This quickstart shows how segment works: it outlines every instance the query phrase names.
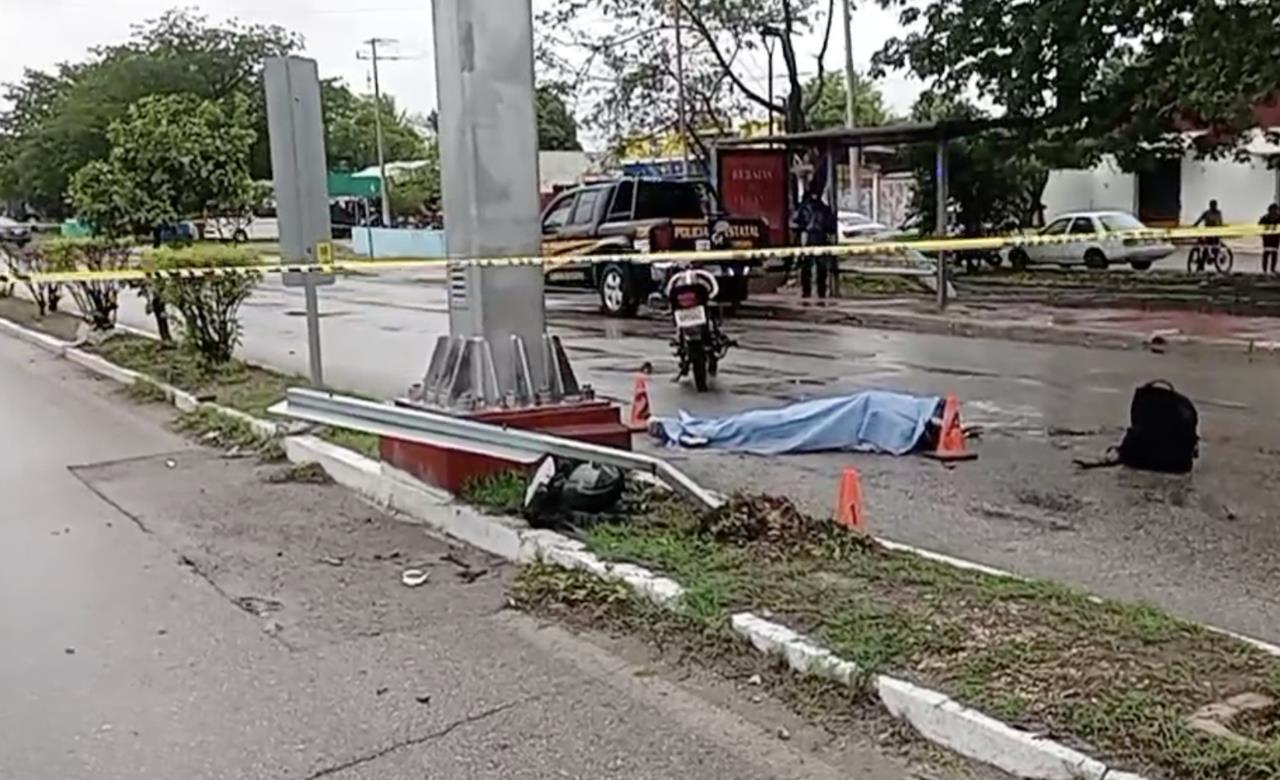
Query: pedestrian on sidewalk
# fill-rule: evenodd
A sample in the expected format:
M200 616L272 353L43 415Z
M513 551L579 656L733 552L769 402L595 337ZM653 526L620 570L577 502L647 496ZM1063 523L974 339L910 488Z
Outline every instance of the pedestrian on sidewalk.
M1280 252L1280 232L1266 234L1262 236L1263 251L1262 256L1262 273L1276 273L1278 256ZM1272 203L1266 213L1259 221L1260 225L1267 226L1280 231L1280 204Z
M816 191L808 190L793 217L792 228L797 232L800 245L806 247L817 247L830 246L836 231L836 216ZM803 299L810 299L816 265L818 299L827 298L829 272L833 283L838 283L838 275L832 266L833 258L825 254L806 253L799 258L800 279Z

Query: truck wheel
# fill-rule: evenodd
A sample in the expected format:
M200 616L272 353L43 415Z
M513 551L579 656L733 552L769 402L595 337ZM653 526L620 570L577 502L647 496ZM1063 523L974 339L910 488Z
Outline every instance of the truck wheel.
M708 389L708 361L704 341L691 339L686 342L687 354L694 380L696 390L705 393Z
M608 316L621 317L630 317L635 315L639 302L635 294L628 269L620 264L608 264L599 274L599 291L602 311Z
M242 227L234 231L232 238L233 243L239 244L248 242L248 234Z

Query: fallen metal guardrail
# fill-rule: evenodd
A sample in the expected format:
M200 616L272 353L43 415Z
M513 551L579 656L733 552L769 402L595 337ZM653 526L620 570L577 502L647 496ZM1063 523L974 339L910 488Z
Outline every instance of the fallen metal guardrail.
M451 443L536 456L547 455L592 462L650 474L680 493L711 509L721 507L723 499L665 461L656 457L529 431L488 424L446 414L402 407L305 388L289 388L283 401L267 410L272 414L324 425L355 430L408 441L431 444Z

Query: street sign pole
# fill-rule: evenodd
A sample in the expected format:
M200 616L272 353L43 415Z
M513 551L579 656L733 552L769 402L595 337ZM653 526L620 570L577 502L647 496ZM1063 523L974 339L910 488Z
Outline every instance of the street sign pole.
M332 263L331 234L323 124L317 64L314 60L295 57L269 58L265 63L264 80L274 189L279 220L281 264L313 265ZM312 386L324 386L320 345L318 286L334 284L333 273L309 271L283 273L283 284L287 287L302 287L304 291L310 375Z

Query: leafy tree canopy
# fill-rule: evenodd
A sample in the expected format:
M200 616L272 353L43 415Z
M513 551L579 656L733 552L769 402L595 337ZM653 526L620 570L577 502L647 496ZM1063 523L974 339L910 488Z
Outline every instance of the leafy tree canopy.
M377 164L375 101L373 95L357 95L339 81L327 80L322 82L322 98L325 120L327 164L333 170L359 170ZM385 93L382 97L381 114L386 161L421 159L427 152L423 136L419 134L408 117L398 109L393 98Z
M255 134L244 99L235 98L225 101L202 100L187 94L146 96L128 109L124 117L111 123L106 134L110 149L106 159L91 161L73 175L70 186L71 200L78 214L104 235L120 235L145 232L157 226L204 214L234 214L244 212L255 192L249 169L249 151Z
M1280 82L1280 0L897 0L882 0L883 5L900 8L903 27L912 31L887 43L875 57L878 68L907 68L939 94L972 95L1012 116L1032 119L1031 132L1065 150L1076 146L1085 160L1107 151L1128 155L1153 146L1178 147L1182 140L1173 133L1192 122L1216 130L1199 151L1212 154L1229 150L1238 143L1240 133L1253 124L1252 108L1272 96Z
M815 76L804 85L805 104L809 106L806 119L807 126L812 130L846 126L846 80L842 72L824 75L824 81L820 84ZM885 106L882 94L872 80L855 77L854 102L854 112L856 124L861 127L882 125L890 122L890 114Z
M265 113L262 109L260 70L265 57L287 54L300 47L301 38L279 27L231 22L215 25L193 11L175 10L135 27L132 37L124 44L94 49L85 62L61 65L52 72L28 71L21 82L7 86L5 95L13 107L0 116L0 132L9 151L4 155L5 169L0 178L7 195L25 200L47 213L61 214L70 177L88 162L105 158L109 150L108 127L128 114L130 106L147 96L186 94L202 100L222 101L238 95L245 99L254 125L265 140Z
M817 83L826 86L823 65L836 12L834 0L674 0L679 6L683 32L685 111L691 149L700 156L707 154L701 139L704 134L727 135L751 107L779 115L786 130L806 130L808 110L822 97L822 89L806 94L800 76L802 67L795 48L796 41L817 31L823 43L816 59ZM615 147L635 137L667 134L677 127L679 112L672 3L649 0L555 0L538 19L541 33L537 54L540 65L592 106L583 123L599 132ZM772 100L744 65L744 54L775 48L787 86Z
M279 26L242 24L233 20L216 24L190 10L174 10L136 26L127 43L94 49L84 62L63 64L47 72L28 70L19 82L5 86L4 95L11 108L0 112L0 196L21 200L50 215L63 215L70 178L92 160L105 160L111 148L107 129L115 122L126 119L131 106L150 96L185 95L199 101L240 101L240 110L252 128L250 170L254 179L270 179L270 164L261 70L264 59L296 52L302 45L301 37ZM331 81L322 84L330 160L335 167L362 168L376 163L373 98L354 94L343 84ZM390 97L384 95L382 112L389 159L414 158L422 153L421 139Z
M567 85L561 82L539 84L536 89L536 102L539 149L546 151L577 151L582 149L577 136L578 130L577 123L566 103L566 96L570 91Z

